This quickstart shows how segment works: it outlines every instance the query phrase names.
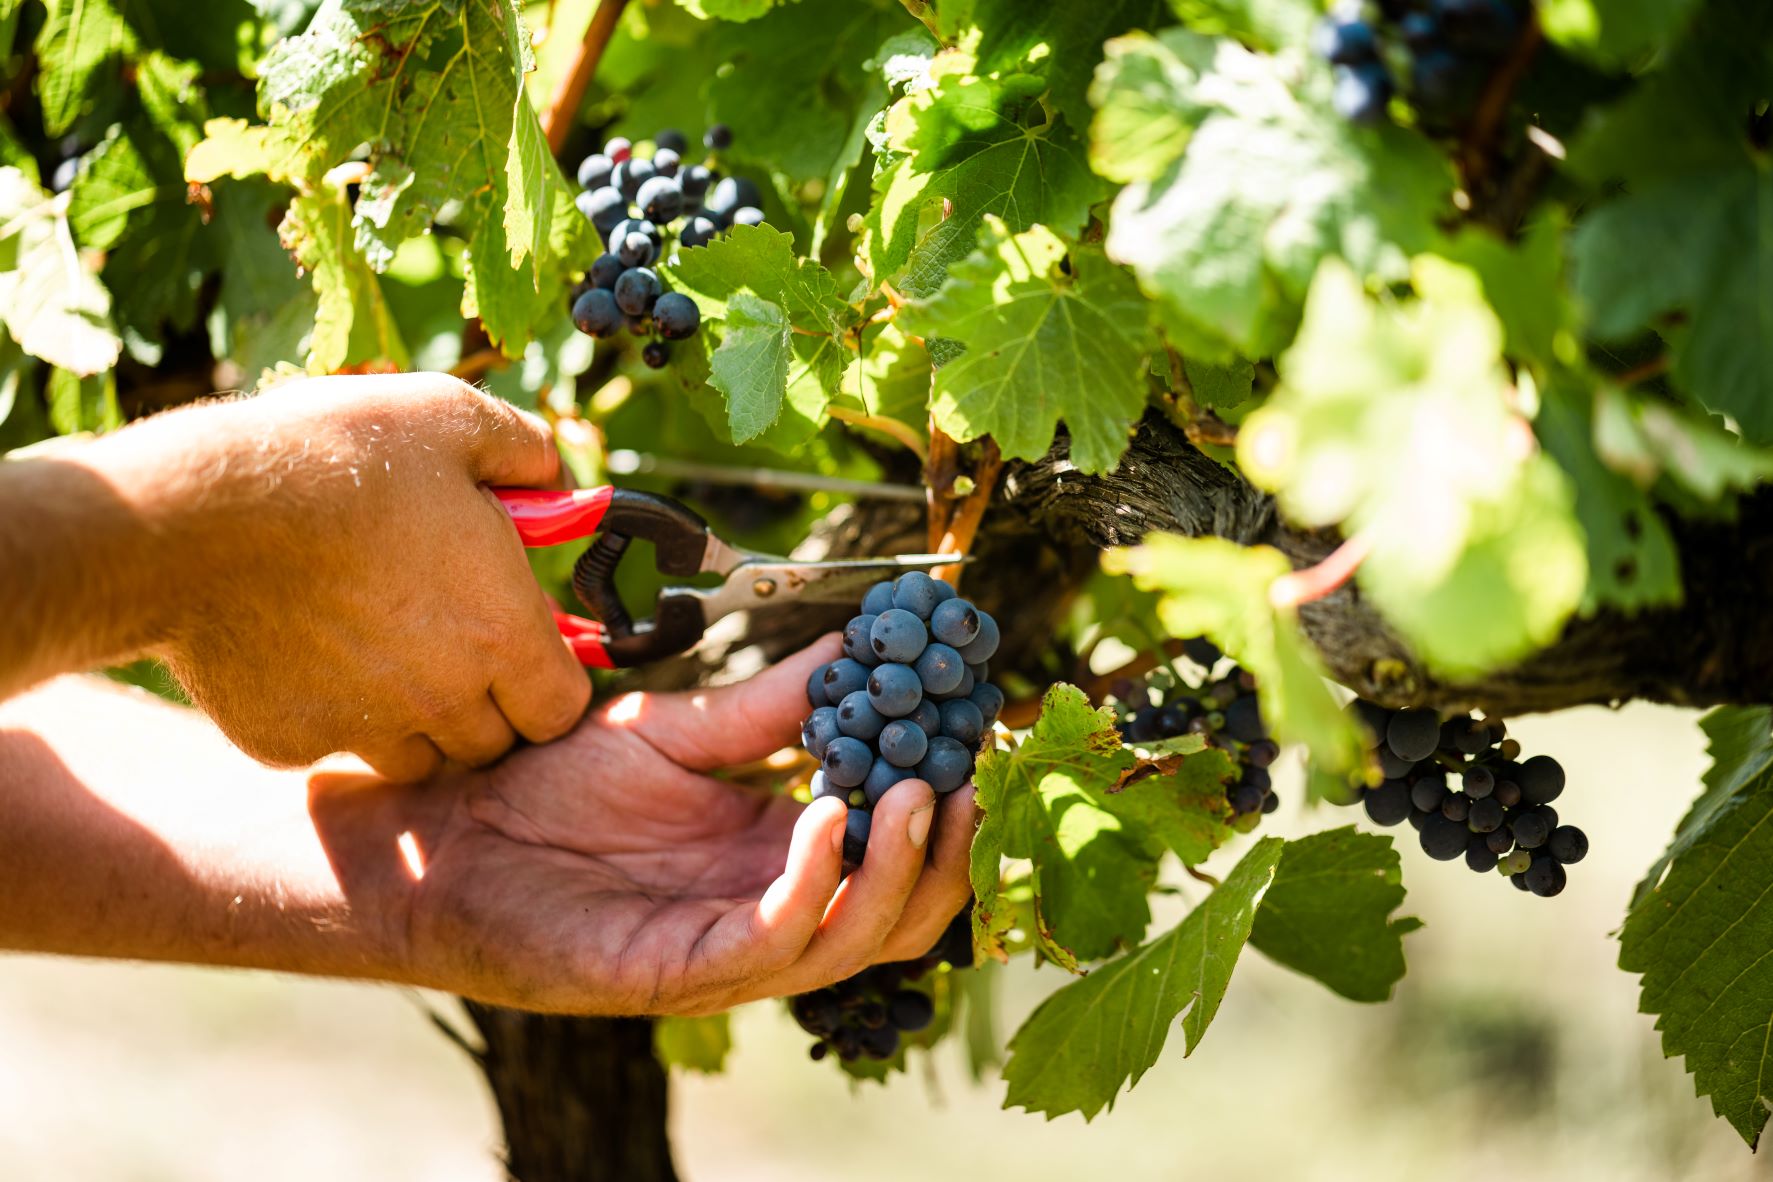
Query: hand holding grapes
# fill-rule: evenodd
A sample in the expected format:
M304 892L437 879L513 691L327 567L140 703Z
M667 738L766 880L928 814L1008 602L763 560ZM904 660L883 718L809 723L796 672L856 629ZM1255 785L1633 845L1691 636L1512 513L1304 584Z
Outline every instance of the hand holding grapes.
M899 784L879 802L867 864L841 880L845 809L828 799L808 805L713 777L720 767L755 759L792 742L804 710L803 688L810 672L837 651L829 640L738 686L695 693L619 697L556 744L520 751L492 770L417 788L363 787L343 778L321 781L313 811L341 866L359 866L366 881L390 874L394 832L412 832L421 869L403 919L407 979L501 1004L567 1013L709 1012L755 998L818 988L874 962L916 956L933 944L968 895L967 860L972 832L971 792L956 792L939 801L921 780Z

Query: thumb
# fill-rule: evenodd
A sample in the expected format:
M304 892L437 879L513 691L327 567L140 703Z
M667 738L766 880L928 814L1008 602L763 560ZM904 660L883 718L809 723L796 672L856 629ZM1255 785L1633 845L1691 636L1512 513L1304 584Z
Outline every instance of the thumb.
M560 457L550 429L544 420L493 396L477 393L476 430L470 442L469 456L477 479L484 484L544 488L556 486L561 478Z
M812 711L806 696L806 682L816 666L842 655L837 635L831 634L744 682L717 688L666 694L633 693L614 700L604 709L602 720L608 726L632 730L677 763L692 770L706 771L759 759L795 741L800 723Z

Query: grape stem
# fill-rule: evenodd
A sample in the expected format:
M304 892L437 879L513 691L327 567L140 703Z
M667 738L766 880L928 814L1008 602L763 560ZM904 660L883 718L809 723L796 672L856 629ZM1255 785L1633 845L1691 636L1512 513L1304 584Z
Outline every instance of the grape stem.
M1184 870L1192 878L1216 888L1221 884L1218 878L1194 867L1185 865Z
M585 94L624 11L628 0L600 0L583 36L569 72L560 80L541 115L541 124L552 152L557 156L562 149Z
M923 24L940 45L944 45L939 26L934 11L934 5L928 0L901 0L903 7L916 19Z
M465 357L449 370L451 375L464 381L473 382L493 368L503 368L506 360L501 352L494 348L483 348Z
M999 450L994 441L986 437L981 455L972 475L973 486L950 516L933 548L934 553L964 555L969 552L995 488L1003 464ZM958 562L934 569L933 576L953 583L958 582L963 569ZM933 511L938 507L938 496L932 487L930 504ZM952 480L944 488L952 488Z
M1271 605L1278 610L1290 610L1326 597L1342 586L1352 577L1372 549L1370 535L1358 533L1346 540L1317 564L1282 576L1271 584L1269 595Z
M852 426L872 429L887 435L917 455L920 462L927 463L929 455L928 448L912 426L900 420L887 416L873 415L832 404L827 410L831 418Z
M1237 437L1236 429L1223 421L1211 410L1202 410L1194 400L1192 385L1187 377L1182 356L1174 346L1166 342L1165 349L1169 361L1172 398L1176 405L1184 435L1192 443L1198 446L1204 444L1234 447Z
M1507 57L1490 78L1479 98L1460 153L1467 190L1477 181L1483 179L1489 150L1517 86L1531 63L1542 40L1543 32L1535 9L1528 5L1524 23Z
M1628 387L1666 373L1671 361L1666 353L1652 358L1613 377L1612 380L1622 387Z

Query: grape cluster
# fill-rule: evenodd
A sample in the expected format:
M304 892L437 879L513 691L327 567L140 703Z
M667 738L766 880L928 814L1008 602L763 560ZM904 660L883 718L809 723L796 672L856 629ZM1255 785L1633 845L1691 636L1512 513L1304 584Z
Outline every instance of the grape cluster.
M575 203L597 230L606 248L572 292L571 317L578 330L601 340L625 329L637 335L655 335L642 349L643 362L654 369L669 362L669 341L690 338L700 327L700 309L687 294L665 291L654 265L665 256L667 233L683 249L703 245L734 225L763 224L759 187L746 178L720 176L713 162L686 163L687 141L683 133L669 128L656 134L651 158L636 157L629 139L616 137L581 163L576 177L583 190ZM704 136L705 147L717 153L731 145L731 132L718 124Z
M901 1036L928 1028L936 1013L930 994L906 985L920 981L943 963L958 969L973 966L970 908L959 913L930 952L914 960L875 965L828 988L795 996L789 1003L790 1012L802 1029L817 1039L809 1051L815 1062L832 1053L847 1063L864 1056L881 1061L892 1058L900 1048Z
M1522 760L1519 742L1509 738L1503 721L1462 715L1443 721L1436 711L1424 709L1389 710L1359 699L1349 707L1362 725L1385 778L1379 786L1362 790L1359 797L1372 821L1388 827L1407 820L1417 829L1424 852L1440 861L1460 859L1480 874L1499 869L1517 888L1546 898L1560 893L1566 885L1566 867L1582 860L1588 852L1588 837L1576 826L1562 825L1552 803L1565 789L1565 770L1555 759L1541 754Z
M988 663L999 645L999 629L992 617L958 596L950 585L918 570L873 585L843 632L844 657L815 669L806 688L813 711L802 727L803 746L822 763L811 783L813 799L837 795L849 804L843 852L847 867L861 864L870 831L872 808L893 785L910 778L924 779L939 795L957 790L972 774L975 756L987 740L1005 699L987 680Z
M1471 107L1483 85L1519 33L1522 17L1510 0L1380 0L1375 6L1362 0L1340 0L1313 33L1313 50L1334 65L1332 105L1338 114L1356 123L1380 122L1401 76L1403 92L1425 124L1436 128L1450 125Z
M1255 699L1255 673L1235 665L1220 677L1213 676L1224 656L1204 635L1183 642L1183 656L1200 669L1200 679L1184 680L1182 671L1165 672L1140 682L1116 682L1112 694L1124 713L1118 724L1122 743L1155 743L1188 735L1206 735L1207 744L1226 752L1238 768L1238 778L1225 792L1225 800L1243 828L1253 828L1263 813L1275 812L1281 805L1267 768L1280 757L1280 745L1268 737L1268 726Z
M1253 827L1261 814L1272 812L1280 805L1268 769L1279 756L1280 747L1269 735L1257 702L1255 675L1235 665L1217 679L1212 675L1223 659L1219 649L1203 637L1183 641L1183 655L1203 673L1194 684L1182 680L1179 671L1167 679L1117 685L1113 693L1125 713L1117 725L1124 742L1135 745L1195 734L1205 735L1208 745L1224 750L1239 768L1239 777L1227 790L1227 802L1242 826Z

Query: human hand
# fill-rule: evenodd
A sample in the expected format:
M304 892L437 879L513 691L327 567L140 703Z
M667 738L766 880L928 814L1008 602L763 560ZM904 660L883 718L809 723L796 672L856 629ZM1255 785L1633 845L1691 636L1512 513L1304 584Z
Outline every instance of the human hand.
M411 833L422 874L389 924L405 945L402 979L525 1010L607 1014L694 1013L821 987L879 961L909 959L929 950L969 895L968 858L974 826L971 787L938 800L922 780L901 782L877 804L866 860L852 876L841 879L842 803L829 798L807 805L708 775L716 769L761 757L795 741L808 673L839 650L832 637L740 685L685 694L630 694L611 702L559 742L518 752L494 768L396 792L400 807L343 783L318 782L311 807L324 836L386 862L394 831ZM340 854L349 892L355 855Z
M161 652L192 698L243 751L269 764L295 767L336 751L353 751L390 779L415 780L433 772L445 756L476 766L492 762L521 736L542 743L569 731L589 703L590 682L561 641L512 525L485 485L548 486L559 479L558 457L545 424L445 374L326 377L290 383L249 400L205 405L151 419L95 446L94 465L123 492L155 541L153 599L177 613L154 630L166 638Z

